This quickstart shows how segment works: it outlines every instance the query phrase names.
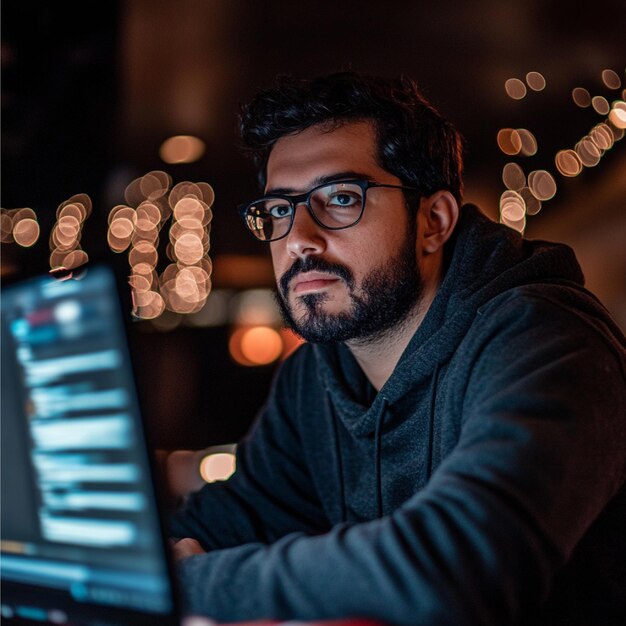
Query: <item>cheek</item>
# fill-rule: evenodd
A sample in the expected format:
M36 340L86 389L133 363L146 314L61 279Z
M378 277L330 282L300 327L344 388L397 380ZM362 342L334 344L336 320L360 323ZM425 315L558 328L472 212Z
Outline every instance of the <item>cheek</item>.
M278 280L288 267L286 263L288 260L284 247L280 245L279 241L270 245L271 258L274 272L275 279Z

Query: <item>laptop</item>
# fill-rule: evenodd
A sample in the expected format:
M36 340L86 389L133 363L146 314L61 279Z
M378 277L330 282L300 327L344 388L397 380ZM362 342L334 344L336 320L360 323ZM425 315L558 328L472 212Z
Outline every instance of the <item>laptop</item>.
M126 327L130 311L127 285L118 283L119 273L105 263L88 268L79 276L60 278L41 276L2 286L1 315L1 584L0 609L3 622L13 623L110 625L141 624L161 625L179 623L174 581L158 503L150 454L135 387Z

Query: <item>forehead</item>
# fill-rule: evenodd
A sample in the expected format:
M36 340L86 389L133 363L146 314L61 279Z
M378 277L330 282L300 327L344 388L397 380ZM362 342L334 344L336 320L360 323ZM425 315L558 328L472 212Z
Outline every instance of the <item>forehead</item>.
M281 137L273 147L268 160L266 189L288 189L294 192L305 191L320 177L331 176L341 172L354 172L378 179L385 175L388 179L391 175L377 164L377 140L375 128L371 121L355 121L330 129L323 125L316 125L298 133Z

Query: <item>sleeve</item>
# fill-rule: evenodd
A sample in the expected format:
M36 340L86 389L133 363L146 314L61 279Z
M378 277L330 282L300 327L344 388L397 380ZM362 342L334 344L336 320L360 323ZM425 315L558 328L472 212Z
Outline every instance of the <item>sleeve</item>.
M190 495L183 506L170 517L169 534L177 538L190 537L196 539L207 551L253 542L268 543L297 530L313 535L329 530L329 523L323 511L307 469L295 418L294 379L299 368L303 367L301 355L295 355L292 360L283 364L275 379L266 404L259 414L251 430L237 448L236 472L229 480L206 485L197 492Z
M389 516L369 522L337 526L323 535L289 534L271 545L249 544L184 559L179 570L188 609L224 622L257 619L309 619L367 617L398 625L448 625L481 624L497 626L517 623L545 601L558 569L566 563L576 545L624 480L626 438L624 418L626 408L623 355L586 323L572 315L559 313L543 302L522 313L513 303L498 326L484 324L480 357L469 376L459 443L437 468L426 487Z

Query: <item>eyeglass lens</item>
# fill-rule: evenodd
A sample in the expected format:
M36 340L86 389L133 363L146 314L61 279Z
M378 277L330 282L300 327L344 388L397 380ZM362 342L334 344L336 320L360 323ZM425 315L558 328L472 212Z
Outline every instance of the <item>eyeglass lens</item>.
M364 190L358 183L331 183L312 190L308 197L308 205L316 220L323 226L330 229L340 229L348 227L354 224L360 219L364 204ZM267 197L251 204L246 210L245 219L248 227L258 239L268 241L282 237L289 231L293 220L293 215L295 208L293 202L284 198L273 197Z

